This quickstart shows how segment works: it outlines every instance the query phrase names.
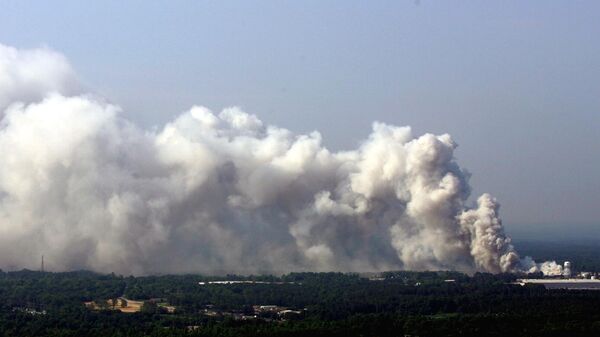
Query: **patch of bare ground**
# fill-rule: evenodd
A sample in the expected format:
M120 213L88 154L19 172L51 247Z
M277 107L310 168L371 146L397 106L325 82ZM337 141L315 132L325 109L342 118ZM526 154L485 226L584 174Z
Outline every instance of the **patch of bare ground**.
M141 311L141 309L144 303L143 301L139 301L131 300L124 298L119 298L113 303L112 299L107 300L105 305L104 303L99 304L93 301L88 302L84 302L86 307L92 310L118 310L124 313L132 313Z

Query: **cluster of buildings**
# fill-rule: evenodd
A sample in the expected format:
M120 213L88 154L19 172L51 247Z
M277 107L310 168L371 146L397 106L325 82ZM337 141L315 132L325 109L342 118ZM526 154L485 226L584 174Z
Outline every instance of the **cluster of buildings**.
M550 275L540 279L518 279L516 283L523 286L527 284L538 284L543 286L548 289L558 289L581 290L600 290L600 274L595 272L580 272L574 276L571 267L572 267L571 262L565 261L563 265L562 274Z
M274 305L256 305L252 306L252 312L236 310L230 310L232 311L216 309L213 305L207 305L203 311L203 315L214 317L231 317L236 320L253 320L259 318L266 321L283 320L293 319L302 317L306 309L299 310L295 310L285 307Z
M202 281L197 283L202 286L207 285L222 285L243 284L275 284L279 285L284 284L299 284L301 283L291 282L277 282L263 281L241 280L225 280L221 281Z
M45 315L47 314L46 310L43 310L39 311L35 309L26 307L13 307L12 310L14 312L22 312L31 315L35 316L38 315Z
M600 274L595 272L588 272L582 271L574 275L571 268L572 266L570 261L565 261L561 272L557 274L546 275L545 278L549 278L572 279L589 279L594 280L600 278Z

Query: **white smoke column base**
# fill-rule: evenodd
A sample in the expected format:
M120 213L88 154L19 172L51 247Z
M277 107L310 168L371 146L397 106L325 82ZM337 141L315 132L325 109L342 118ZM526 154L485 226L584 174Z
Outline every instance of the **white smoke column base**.
M541 263L537 263L529 257L525 257L520 263L522 271L530 273L541 272L545 275L550 276L569 276L571 275L565 275L564 271L562 266L554 261L546 261Z
M409 128L374 123L371 135L355 151L331 152L322 146L319 132L299 136L283 128L268 125L237 108L229 108L216 115L204 107L194 107L157 132L144 131L119 116L120 109L88 95L71 95L81 91L64 56L46 49L22 51L0 45L0 105L5 107L0 124L0 267L5 269L36 268L43 253L48 270L88 269L129 274L198 272L209 273L274 273L305 270L377 271L402 269L507 272L522 268L518 256L503 231L496 200L486 194L479 198L477 208L469 209L466 204L469 194L468 176L453 159L456 145L448 135L413 137Z

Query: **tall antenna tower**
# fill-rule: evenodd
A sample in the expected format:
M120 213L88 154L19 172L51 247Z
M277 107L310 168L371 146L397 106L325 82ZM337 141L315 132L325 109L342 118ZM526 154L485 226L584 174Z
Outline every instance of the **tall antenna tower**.
M44 272L44 255L42 255L41 258L41 272Z

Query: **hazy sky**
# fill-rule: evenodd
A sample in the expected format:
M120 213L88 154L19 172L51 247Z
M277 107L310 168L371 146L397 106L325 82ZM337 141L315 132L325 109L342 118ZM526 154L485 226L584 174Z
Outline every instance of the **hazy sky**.
M490 191L502 204L502 214L509 231L519 232L519 226L536 224L541 231L544 225L568 225L568 230L600 228L600 19L600 2L594 1L420 1L161 1L0 1L0 43L22 48L48 46L66 54L88 87L122 106L127 117L148 128L161 125L196 103L218 110L235 104L263 120L299 132L318 130L323 134L325 144L333 150L351 148L369 134L372 121L412 126L416 134L449 132L459 144L458 161L472 172L473 195Z

